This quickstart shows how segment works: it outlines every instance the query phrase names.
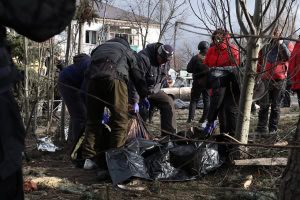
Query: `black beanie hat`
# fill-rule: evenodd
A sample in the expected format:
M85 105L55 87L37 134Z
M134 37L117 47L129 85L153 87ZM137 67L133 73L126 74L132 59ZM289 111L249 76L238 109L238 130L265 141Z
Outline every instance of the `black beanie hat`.
M193 75L195 79L199 79L202 78L202 77L207 75L209 71L209 67L208 66L203 64L200 64L196 67L195 67Z
M161 45L157 50L158 55L165 59L169 61L172 59L174 52L173 48L169 45Z

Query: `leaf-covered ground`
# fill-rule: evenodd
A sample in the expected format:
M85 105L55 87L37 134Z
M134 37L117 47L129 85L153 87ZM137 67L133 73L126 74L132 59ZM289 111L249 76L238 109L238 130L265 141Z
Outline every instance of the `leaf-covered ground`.
M127 199L199 199L203 200L246 199L276 199L281 175L285 167L272 166L274 167L260 167L238 166L226 165L196 181L176 182L167 182L149 181L133 179L126 184L126 190L122 189L108 182L98 182L96 179L96 171L87 171L74 167L69 159L70 145L65 145L63 149L55 153L43 152L38 151L36 147L36 138L29 134L26 139L26 152L30 160L29 162L24 161L24 181L31 181L37 184L38 190L25 192L25 199L69 199L73 200L96 199ZM295 125L298 119L298 109L294 107L282 109L279 133L281 141L287 141L291 139L295 130ZM260 158L263 157L287 157L287 150L282 149L249 148L249 156ZM188 109L183 110L177 110L177 115L178 131L183 130L191 126L186 124ZM160 127L159 113L157 112L154 117L154 122L149 129L154 134L159 135L159 129L153 127ZM250 142L269 144L273 144L276 138L250 138ZM251 128L250 132L253 132L257 121L257 115L253 115L251 123ZM199 120L202 110L197 110L196 117L196 121ZM49 134L52 136L57 132L54 127L53 132ZM43 129L40 128L39 134L43 134ZM244 184L248 185L248 189L244 189Z

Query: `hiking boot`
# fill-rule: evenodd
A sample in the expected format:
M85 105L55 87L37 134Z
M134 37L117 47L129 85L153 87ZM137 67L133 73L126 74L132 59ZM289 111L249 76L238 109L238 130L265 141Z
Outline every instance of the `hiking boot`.
M91 170L97 168L97 164L95 162L90 159L86 159L83 167L85 170Z
M270 136L277 136L277 131L275 130L270 130L269 132Z
M267 131L266 129L261 129L257 128L255 131L254 135L260 137L264 137L268 136Z

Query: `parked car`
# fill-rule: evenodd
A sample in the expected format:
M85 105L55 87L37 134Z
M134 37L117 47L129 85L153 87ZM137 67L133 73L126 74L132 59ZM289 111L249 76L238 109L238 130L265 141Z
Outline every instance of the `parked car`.
M186 77L184 78L180 77L176 79L172 87L166 88L162 88L161 90L168 94L170 96L174 99L180 99L184 101L190 101L191 96L191 92L192 84L193 80L192 77Z

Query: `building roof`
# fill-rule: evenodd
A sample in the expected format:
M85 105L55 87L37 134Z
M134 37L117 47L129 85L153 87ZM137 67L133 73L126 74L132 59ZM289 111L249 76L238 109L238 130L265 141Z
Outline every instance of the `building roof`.
M107 19L116 20L129 21L136 22L135 17L133 13L129 12L119 8L106 4L103 3L103 4L99 6L98 11L96 11L97 14L99 18L104 18L104 12L105 14L105 18ZM139 21L144 22L146 23L148 20L148 18L143 16L136 15L137 18L139 18ZM159 22L150 19L150 24L159 24ZM106 8L106 14L105 11L105 6Z

